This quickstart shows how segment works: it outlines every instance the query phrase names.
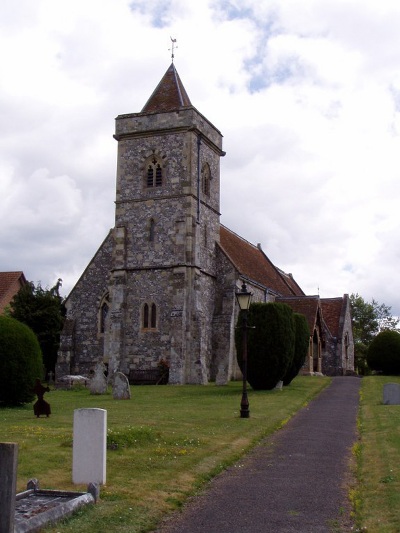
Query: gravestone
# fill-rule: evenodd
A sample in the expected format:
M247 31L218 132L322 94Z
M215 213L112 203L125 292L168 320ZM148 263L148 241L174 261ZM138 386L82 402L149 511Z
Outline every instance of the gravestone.
M106 456L107 434L107 411L102 409L92 408L74 410L74 415L73 438L73 483L78 484L86 484L90 483L105 484L106 480Z
M283 389L283 381L281 380L279 381L278 381L275 387L276 390L278 390L282 391Z
M17 468L18 445L15 443L0 443L0 533L14 533L15 501L16 488Z
M94 395L96 394L100 395L101 394L105 394L107 391L107 380L105 374L106 366L101 362L96 365L93 378L91 379L89 387L90 393Z
M117 372L114 374L113 385L113 398L119 400L131 399L131 395L129 383L127 376L121 372Z
M386 405L400 405L400 384L396 383L387 383L384 385L383 392L383 404Z

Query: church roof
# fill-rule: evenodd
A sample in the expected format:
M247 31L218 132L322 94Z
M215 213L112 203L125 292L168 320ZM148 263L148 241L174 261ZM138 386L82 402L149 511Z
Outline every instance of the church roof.
M279 295L304 295L304 293L294 280L292 276L284 273L274 266L259 246L255 246L239 236L221 224L220 229L220 246L224 252L239 272L242 275Z
M321 304L324 320L328 327L331 334L335 337L339 337L339 331L340 319L342 315L343 309L344 300L341 296L336 298L325 298L321 299Z
M171 64L147 102L141 112L144 113L154 113L175 111L183 107L191 106L191 103L186 91L180 79L177 71L173 63Z
M12 299L22 286L26 284L26 280L24 275L22 271L12 271L8 272L0 272L0 313L4 310L7 305L9 305Z
M312 335L316 326L318 320L318 316L321 311L320 306L320 300L319 296L297 296L295 297L280 297L276 298L276 302L283 303L289 305L295 313L303 314L306 318L308 323L311 335Z

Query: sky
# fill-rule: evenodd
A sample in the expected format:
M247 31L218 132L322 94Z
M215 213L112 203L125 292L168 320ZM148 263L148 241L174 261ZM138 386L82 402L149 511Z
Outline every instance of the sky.
M222 132L226 155L221 161L221 222L253 244L259 244L274 264L293 276L306 294L333 297L354 293L390 306L393 314L400 315L400 278L397 274L400 252L400 1L391 0L173 0L2 0L0 23L0 215L0 271L22 270L28 280L51 288L62 277L61 294L67 296L114 223L114 209L117 143L113 138L116 115L139 112L171 63L171 37L177 40L173 61L193 105Z

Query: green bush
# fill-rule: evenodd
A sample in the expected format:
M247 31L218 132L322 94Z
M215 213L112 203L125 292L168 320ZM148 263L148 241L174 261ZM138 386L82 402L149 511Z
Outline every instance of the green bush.
M274 388L283 377L292 361L294 354L295 336L294 315L292 309L285 304L275 303L255 303L250 306L248 313L248 338L247 344L248 348L247 379L252 388L256 390L269 390ZM242 337L243 333L241 326L242 315L240 313L236 330L236 345L239 367L243 369Z
M0 316L0 404L13 405L28 403L32 401L35 397L33 390L36 379L41 377L43 370L42 355L39 343L33 331L27 326L12 318L4 316Z
M372 341L367 352L367 362L371 370L379 371L389 375L396 375L400 374L400 333L392 330L386 330L379 333Z
M297 376L305 361L308 352L309 346L310 332L308 323L306 317L303 315L298 313L294 313L295 331L295 343L294 354L292 362L289 366L283 379L283 383L285 386L290 384L293 379Z

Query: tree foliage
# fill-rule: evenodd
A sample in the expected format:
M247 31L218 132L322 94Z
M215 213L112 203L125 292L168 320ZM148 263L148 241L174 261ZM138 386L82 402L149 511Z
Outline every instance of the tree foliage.
M36 379L41 377L43 370L42 356L39 343L33 331L24 324L10 317L4 316L0 316L0 403L8 405L16 405L31 402L34 397L33 389Z
M383 372L384 374L395 375L400 374L400 333L393 330L384 330L377 334L377 335L371 342L367 352L367 360L369 367L373 370Z
M269 390L275 387L278 381L282 380L294 356L295 336L294 314L291 308L285 304L275 303L252 303L248 312L247 359L247 380L254 390L264 389ZM243 347L242 312L238 320L238 326L236 330L236 344L239 366L243 370Z
M55 370L60 333L62 329L65 314L65 310L62 298L59 293L59 288L61 285L61 279L57 283L52 289L43 289L40 283L35 287L34 282L29 282L20 289L11 302L10 316L29 326L37 336L43 355L43 361L47 372Z
M350 301L352 317L353 333L355 352L355 366L360 374L368 373L367 356L367 352L370 345L374 338L382 331L398 331L399 319L391 315L391 307L384 304L380 304L373 299L372 302L367 302L358 294L350 294Z
M305 361L308 352L310 335L309 325L305 316L298 313L294 313L295 335L294 355L292 361L287 370L283 378L283 383L285 386L290 384L293 379L297 376Z

